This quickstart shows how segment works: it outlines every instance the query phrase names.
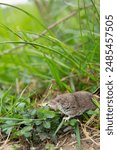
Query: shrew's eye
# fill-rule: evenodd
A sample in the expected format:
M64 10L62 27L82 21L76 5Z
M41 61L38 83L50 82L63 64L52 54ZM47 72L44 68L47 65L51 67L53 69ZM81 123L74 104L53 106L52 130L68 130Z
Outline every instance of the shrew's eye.
M73 106L72 105L72 109L75 109L77 107Z
M65 107L65 109L69 110L69 107Z

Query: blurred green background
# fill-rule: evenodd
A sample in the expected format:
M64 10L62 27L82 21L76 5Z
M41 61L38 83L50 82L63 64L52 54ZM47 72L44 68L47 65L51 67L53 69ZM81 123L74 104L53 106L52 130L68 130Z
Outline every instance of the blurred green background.
M92 91L96 89L97 86L99 86L99 37L99 1L87 0L75 0L71 1L67 0L47 0L49 1L44 0L40 1L36 0L32 0L27 3L17 6L20 8L8 6L4 8L0 8L0 83L2 88L7 88L12 85L12 88L16 86L17 81L19 85L20 91L27 85L31 84L33 82L37 83L35 88L42 88L44 91L54 80L57 89L64 90L72 91L81 90L88 90ZM46 29L51 25L53 25L60 21L61 19L62 21L56 25L50 30ZM46 34L42 33L47 30ZM73 17L71 13L75 13ZM40 38L39 34L43 34ZM26 42L30 42L27 45ZM38 40L33 40L36 38ZM17 47L22 46L19 48Z

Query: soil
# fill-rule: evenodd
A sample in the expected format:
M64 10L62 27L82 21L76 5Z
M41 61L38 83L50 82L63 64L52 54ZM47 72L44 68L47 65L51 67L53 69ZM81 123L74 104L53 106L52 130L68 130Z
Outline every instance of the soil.
M21 144L17 142L18 143L12 142L6 142L6 143L4 142L2 146L1 145L0 150L100 150L99 139L100 141L99 130L95 129L82 128L84 129L81 132L81 145L79 149L78 146L75 135L72 131L67 131L69 132L65 133L64 134L59 136L58 141L56 144L49 143L51 142L49 141L45 143L45 142L40 143L39 145L35 145L34 147L30 147L25 145L21 145ZM53 146L53 149L45 148L46 143L47 144L49 144ZM15 144L15 149L14 147Z

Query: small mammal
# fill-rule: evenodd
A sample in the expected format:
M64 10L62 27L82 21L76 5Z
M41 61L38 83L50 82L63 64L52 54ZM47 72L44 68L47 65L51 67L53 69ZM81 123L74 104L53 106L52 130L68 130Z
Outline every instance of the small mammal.
M99 100L99 97L98 96L86 91L78 91L78 92L63 94L57 96L56 98L49 102L49 104L48 104L50 108L55 110L59 110L64 114L68 116L69 118L74 117L80 115L84 112L91 109L92 110L96 108L95 104L92 102L92 98L93 99Z

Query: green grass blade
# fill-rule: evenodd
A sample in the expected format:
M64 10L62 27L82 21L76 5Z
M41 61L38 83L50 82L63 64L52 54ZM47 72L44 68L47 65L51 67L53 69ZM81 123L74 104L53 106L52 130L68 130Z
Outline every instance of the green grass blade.
M75 127L74 131L75 129L76 138L78 145L78 147L80 150L81 144L80 131L79 124L78 122L75 126Z
M1 23L0 22L0 26L5 29L7 30L22 40L25 41L22 37L10 28L7 26Z

